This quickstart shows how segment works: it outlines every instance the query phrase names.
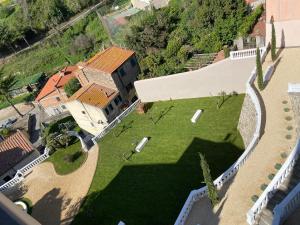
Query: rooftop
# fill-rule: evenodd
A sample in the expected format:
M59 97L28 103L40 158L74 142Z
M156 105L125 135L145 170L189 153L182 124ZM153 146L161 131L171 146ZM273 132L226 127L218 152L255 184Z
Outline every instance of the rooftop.
M4 173L23 159L26 155L34 150L34 148L27 138L22 132L18 130L18 131L4 140L4 141L0 142L0 174Z
M86 62L85 66L89 67L108 73L112 73L117 69L128 59L133 55L134 55L134 51L129 50L113 46L97 54Z
M105 108L110 102L112 100L117 96L119 92L101 85L93 83L85 86L78 90L74 95L69 98L69 102L72 101L77 100L96 107Z
M66 67L57 73L51 76L45 85L40 92L36 99L36 101L40 101L41 99L45 97L51 93L57 89L55 88L60 88L64 87L65 83L66 85L70 79L76 77L75 73L74 72L79 69L78 68L77 66L68 66Z

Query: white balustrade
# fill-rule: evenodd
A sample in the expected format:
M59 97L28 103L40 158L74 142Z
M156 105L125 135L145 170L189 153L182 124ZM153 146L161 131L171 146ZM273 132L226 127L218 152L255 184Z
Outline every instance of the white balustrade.
M257 56L256 55L256 48L252 48L252 49L241 50L237 51L231 51L230 54L230 59L233 60L249 58ZM260 53L263 59L265 57L264 54L266 52L266 48L264 47L260 48L258 49L260 49Z
M296 145L285 162L281 168L277 173L266 189L264 191L259 198L255 203L252 208L248 211L247 216L247 221L249 225L255 224L256 219L257 220L258 216L263 209L276 191L290 173L291 172L294 165L299 156L300 152L300 140L299 138L296 144Z
M123 112L118 116L106 127L97 135L96 134L94 138L91 138L95 145L96 143L96 142L105 136L111 130L118 124L134 110L140 102L139 98L137 101L136 101L132 104Z
M289 83L288 86L288 92L291 93L299 93L300 91L300 83Z
M279 225L283 223L294 211L300 207L300 182L286 197L280 204L276 205L273 211L274 215L273 221L272 225Z
M240 168L246 161L256 146L259 140L261 134L262 114L261 104L253 86L256 76L256 68L254 68L246 84L246 92L250 97L255 107L256 113L256 128L252 140L243 153L235 163L227 170L214 181L214 185L219 189L221 189L223 185L235 175ZM202 198L202 197L207 196L207 188L206 186L196 190L192 190L189 195L176 221L174 225L184 225L187 218L192 208L194 203ZM261 48L261 61L263 61L266 55L266 48ZM249 50L248 53L242 53L250 56L254 52Z
M23 167L19 170L17 172L13 179L0 186L0 191L3 191L17 184L23 180L25 175L29 172L30 172L33 167L39 164L45 160L49 157L49 149L47 148L45 148L44 153L34 160L28 164Z

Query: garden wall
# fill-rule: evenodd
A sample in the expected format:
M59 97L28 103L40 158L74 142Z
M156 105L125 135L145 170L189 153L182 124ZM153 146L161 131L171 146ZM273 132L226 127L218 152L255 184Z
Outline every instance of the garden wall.
M255 107L251 98L247 93L246 95L243 104L239 120L238 127L240 133L242 137L244 142L245 148L249 145L252 140L256 129L256 125L257 115Z

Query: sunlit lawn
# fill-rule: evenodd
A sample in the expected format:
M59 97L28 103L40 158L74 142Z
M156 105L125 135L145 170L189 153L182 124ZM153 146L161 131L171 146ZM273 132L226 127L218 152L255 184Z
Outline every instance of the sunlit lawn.
M198 152L204 153L210 166L213 178L215 178L228 168L242 153L244 148L242 139L236 128L237 126L244 95L230 97L218 111L216 106L217 98L207 98L161 102L155 103L149 111L143 115L132 113L122 123L99 142L100 155L96 173L87 198L72 224L116 225L121 220L130 225L169 225L174 223L190 191L203 185L202 173L199 162ZM137 143L145 136L152 138L141 153L134 154L129 160L123 159L130 156L130 152L134 149ZM196 124L192 124L190 120L197 109L203 109L204 111L200 119Z

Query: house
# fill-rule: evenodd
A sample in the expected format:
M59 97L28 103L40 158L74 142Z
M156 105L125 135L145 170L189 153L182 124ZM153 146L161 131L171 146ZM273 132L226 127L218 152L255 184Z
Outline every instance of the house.
M82 86L93 83L96 83L104 86L118 91L123 101L128 103L132 102L136 100L136 94L133 83L137 80L138 75L140 71L136 56L134 51L129 50L113 46L97 54L86 62L78 64L79 70L75 73L77 73L77 77L80 82Z
M83 129L94 135L95 135L110 123L116 116L120 114L123 100L118 91L114 89L94 83L88 84L80 89L72 96L71 96L66 104L67 107L70 112L79 126Z
M148 10L152 8L150 7L153 7L157 9L160 8L168 6L169 0L131 0L131 2L134 8L140 9L143 10Z
M271 32L272 28L271 23L271 16L274 20L274 25L276 33L277 47L300 47L300 38L299 40L300 32L300 0L266 0L266 43L271 42Z
M64 86L67 84L70 79L74 78L78 75L76 75L75 71L79 70L77 66L67 66L62 70L55 74L51 76L42 89L38 95L35 100L42 109L50 116L59 114L63 112L67 111L67 109L65 105L65 101L69 100L68 99L67 95L64 90Z
M38 151L34 148L25 135L18 129L17 132L0 142L0 186L13 178L17 171L35 159L40 155Z

